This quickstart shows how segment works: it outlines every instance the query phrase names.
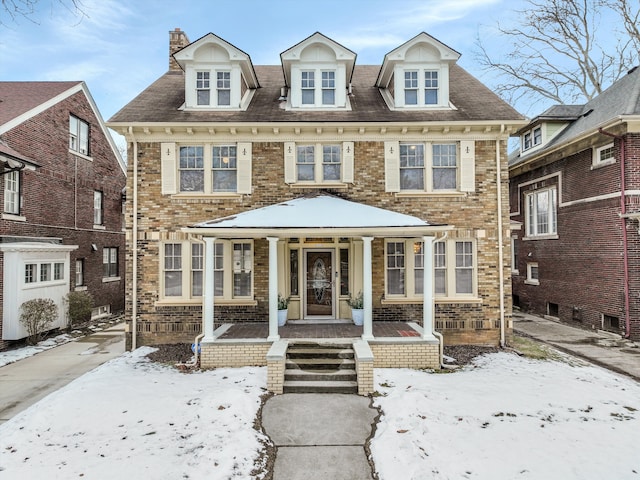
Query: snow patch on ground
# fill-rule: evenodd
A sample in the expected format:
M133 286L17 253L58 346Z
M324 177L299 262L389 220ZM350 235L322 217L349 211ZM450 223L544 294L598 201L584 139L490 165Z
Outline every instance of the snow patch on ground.
M23 359L52 348L77 339L76 337L65 333L57 336L46 339L33 346L28 346L5 351L0 352L0 367Z

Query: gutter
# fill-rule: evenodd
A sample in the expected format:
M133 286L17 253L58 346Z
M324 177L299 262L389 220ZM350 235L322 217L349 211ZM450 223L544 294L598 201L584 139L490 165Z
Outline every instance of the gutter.
M600 128L597 131L602 134L613 138L620 141L620 164L621 168L620 177L620 214L623 242L623 271L624 279L623 279L625 310L625 333L624 338L630 338L630 303L629 280L628 238L626 226L626 196L625 189L626 185L625 174L625 158L626 142L624 137L607 132Z

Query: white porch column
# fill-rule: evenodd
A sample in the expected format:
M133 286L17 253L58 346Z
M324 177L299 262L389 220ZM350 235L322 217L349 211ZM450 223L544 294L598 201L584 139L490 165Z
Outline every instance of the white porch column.
M364 315L362 339L366 340L370 340L374 338L372 328L372 245L373 237L362 237L363 243L363 297Z
M269 302L269 335L267 339L269 341L276 341L280 339L278 332L278 313L277 309L278 305L278 252L277 248L278 244L278 237L267 237L269 244L269 262L268 266L269 270Z
M434 267L433 263L434 259L433 253L434 249L433 243L434 237L424 236L422 238L424 247L423 248L423 328L422 339L435 340L437 338L433 335L435 311L434 294L435 285L434 284Z
M214 329L214 296L215 292L214 285L214 251L215 237L204 237L205 247L205 261L203 293L203 310L204 336L201 342L212 342L215 340Z

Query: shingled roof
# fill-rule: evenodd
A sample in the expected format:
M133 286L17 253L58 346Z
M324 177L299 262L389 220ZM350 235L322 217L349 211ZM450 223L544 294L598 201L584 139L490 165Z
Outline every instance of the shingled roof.
M280 109L280 90L285 84L282 66L255 66L260 86L246 111L180 111L185 99L185 81L182 72L167 72L112 117L107 123L176 123L209 122L249 123L264 122L415 122L432 121L436 122L459 121L520 121L524 119L518 112L457 64L450 67L450 100L455 110L436 110L402 111L389 109L375 83L380 70L378 65L355 66L352 82L351 111L296 111Z
M57 82L35 81L25 81L21 82L11 81L0 81L0 126L24 114L59 95L82 82L79 81L61 81Z

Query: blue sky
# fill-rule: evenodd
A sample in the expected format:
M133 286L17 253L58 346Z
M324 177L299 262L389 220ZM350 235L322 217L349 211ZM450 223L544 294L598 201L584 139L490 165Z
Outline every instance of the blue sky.
M496 21L509 22L512 9L522 7L522 0L274 0L185 0L181 1L147 0L81 0L86 18L75 17L55 0L40 0L32 21L22 18L10 19L4 11L0 14L0 80L46 81L61 80L85 80L105 121L168 69L168 31L178 27L185 31L192 42L211 31L248 53L256 65L279 64L279 54L318 30L356 52L358 64L381 64L385 54L424 30L461 53L460 65L487 83L492 79L477 68L472 53L474 41L479 31L491 41L491 27Z

